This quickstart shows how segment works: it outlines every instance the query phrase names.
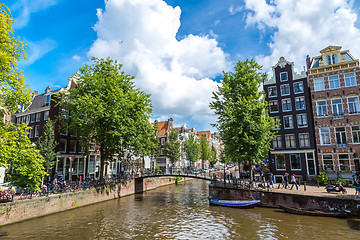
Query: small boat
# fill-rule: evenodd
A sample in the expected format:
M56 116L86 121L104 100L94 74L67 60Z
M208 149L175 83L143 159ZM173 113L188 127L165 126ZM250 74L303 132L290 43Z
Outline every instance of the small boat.
M210 204L218 205L222 206L238 208L254 208L256 205L260 203L260 200L221 200L213 199L209 198Z
M348 214L348 212L327 212L319 210L306 210L301 208L297 208L285 206L283 205L279 205L279 207L283 209L285 212L294 214L303 215L315 216L330 217L340 217L338 218L346 217Z

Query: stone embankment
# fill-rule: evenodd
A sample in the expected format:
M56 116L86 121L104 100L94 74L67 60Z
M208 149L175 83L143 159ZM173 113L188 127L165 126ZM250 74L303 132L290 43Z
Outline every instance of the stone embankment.
M158 178L152 178L132 180L122 184L116 184L104 186L96 188L88 189L84 191L80 190L73 192L58 194L53 194L46 197L39 197L37 198L20 200L12 202L0 204L0 225L8 224L46 215L88 205L121 197L144 191L152 190L158 187L173 184L175 184L175 178L163 177ZM189 179L183 179L180 181L185 181Z
M300 186L298 191L295 188L292 190L274 187L269 190L258 188L249 190L248 188L243 188L229 184L216 183L218 184L211 184L209 190L209 195L217 199L237 200L242 199L249 199L251 195L255 199L261 200L261 206L268 207L279 207L279 205L308 209L314 209L326 211L337 210L350 210L352 215L360 216L360 198L354 198L355 191L351 188L347 188L348 194L336 193L327 193L324 187L307 186L305 191L304 186Z

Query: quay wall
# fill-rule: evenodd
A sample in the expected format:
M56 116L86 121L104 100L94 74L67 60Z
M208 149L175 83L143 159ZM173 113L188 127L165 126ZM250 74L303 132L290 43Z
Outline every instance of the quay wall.
M153 178L140 179L142 181L132 180L122 184L116 184L99 187L85 190L86 191L79 190L75 192L71 192L59 194L52 194L46 197L37 197L32 199L16 200L14 202L0 203L0 226L3 225L17 222L54 213L68 210L109 200L114 199L133 194L151 190L166 185L175 184L175 178L171 177L159 177ZM188 180L183 178L180 182ZM140 189L143 191L136 191L136 189Z
M353 199L341 197L323 196L319 196L299 194L285 193L274 192L263 190L253 190L243 189L235 187L229 186L218 186L210 185L209 190L209 196L215 199L233 200L248 199L252 196L253 198L261 201L261 206L266 207L272 207L277 208L281 205L292 207L302 208L309 209L314 209L326 211L333 210L351 210L351 214L356 216L360 216L360 200Z

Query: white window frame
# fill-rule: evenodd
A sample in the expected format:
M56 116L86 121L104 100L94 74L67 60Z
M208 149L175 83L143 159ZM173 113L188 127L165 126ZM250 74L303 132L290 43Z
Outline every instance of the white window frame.
M320 128L319 130L320 138L320 145L331 145L331 133L330 128ZM328 133L323 133L322 130L326 130L327 129L328 131ZM329 141L329 143L326 143L327 138ZM325 136L325 139L324 138L323 140L323 136ZM325 144L324 141L324 139L325 140Z
M329 89L336 89L340 88L340 82L339 75L333 75L328 77L329 85Z
M280 72L279 74L280 78L280 82L285 82L289 80L288 77L288 73L286 72ZM286 75L286 80L282 80L282 75Z
M345 87L352 87L357 85L356 77L355 72L351 72L353 73L348 73L344 74ZM349 83L351 84L348 84Z
M293 84L294 94L297 94L304 93L304 89L303 82L299 81L301 82L294 82ZM296 92L296 87L294 86L298 84L301 84L302 88L302 91Z
M355 96L353 97L349 97L347 98L348 106L349 114L359 114L360 112L359 97L355 97ZM356 101L355 102L351 102L352 105L355 105L352 107L356 109L356 111L352 113L350 113L350 104L349 99L352 98L356 99Z
M332 111L333 115L335 116L344 115L343 107L342 103L343 105L342 99L340 98L334 98L336 99L331 99ZM340 100L340 103L334 103L334 101L338 101L336 100ZM336 115L334 109L336 109L337 114ZM340 110L341 107L341 113L340 113L339 109Z
M360 144L360 126L351 126L352 136L352 140L353 144ZM354 141L355 137L353 137L356 135L357 142ZM355 127L359 129L354 130L353 128ZM355 132L355 135L354 134Z
M273 129L275 130L280 130L281 128L281 124L280 117L278 116L274 116L273 118L276 124L277 121L279 125L278 126Z
M35 129L35 135L34 133L35 137L39 137L39 125L36 125L34 129Z
M273 141L273 148L276 149L282 148L282 136L280 135L275 135ZM274 142L279 143L280 141L280 147L277 143L276 145L276 147L274 143L276 143Z
M327 101L325 100L320 100L316 102L317 112L317 116L320 117L324 117L328 116L327 107ZM324 108L325 110L325 115L320 115L319 112L319 107L321 107L323 111ZM323 105L319 106L320 101L321 102L325 102L325 105Z
M270 86L272 87L268 87L268 97L270 98L277 97L277 87L275 86ZM274 95L270 95L270 89L275 89L276 94Z
M284 159L284 168L278 168L278 162L277 164L278 160L278 157L277 156L281 154L276 154L275 157L275 165L277 170L286 170L286 160L285 156L287 155L283 154L280 155L283 155Z
M302 114L297 114L297 124L298 128L303 128L308 127L308 124L307 117L306 113ZM299 117L301 117L301 120L305 119L302 117L305 116L306 124L307 125L300 125L299 122ZM303 121L302 121L302 123L305 122Z
M348 143L346 133L346 126L339 126L335 127L335 139L337 144L346 144ZM344 129L343 131L339 131L339 129ZM345 140L342 138L345 137ZM339 139L338 137L339 135Z
M309 133L300 133L299 136L299 142L300 148L306 148L310 147L310 142ZM307 143L309 144L305 145L302 145L302 141L304 141L305 144L306 140L305 138L305 140L300 138L303 136L307 136Z
M348 153L339 153L338 156L339 163L339 167L340 171L347 171L351 169L350 157ZM342 163L341 162L343 161L347 161L347 169L343 169L342 167ZM347 155L347 156L346 160L345 158L340 158L340 155Z
M289 154L290 160L290 166L291 170L298 170L296 171L301 170L301 157L300 153L291 153L293 154ZM299 158L299 162L300 168L293 168L292 165L292 155L293 155L297 156L297 154Z
M49 116L49 111L44 111L44 121L48 120Z
M273 101L269 101L269 109L270 113L278 113L279 111L279 105L277 100ZM278 109L277 111L272 111L271 109L271 105L272 107L271 103L275 103L275 101Z
M282 84L284 85L280 85L280 92L281 96L289 96L291 91L290 89L290 85L288 84ZM288 93L284 93L283 95L282 87L286 87L287 85L288 91L289 89Z
M282 99L282 111L285 112L291 112L292 110L292 105L291 98L285 98L287 99ZM284 101L286 101L286 105L287 105L287 101L289 101L290 105L290 109L285 109L284 106Z
M292 129L294 128L293 117L292 115L285 115L287 116L283 116L284 129ZM286 126L285 122L286 124L285 118L289 118L289 125L291 126L287 127Z
M295 134L286 134L285 137L285 144L286 148L296 148L296 139ZM294 146L291 145L293 144L289 144L288 146L288 142L287 140L289 139L289 143L292 143L291 139L292 141L293 139ZM293 138L291 138L289 137L293 136Z
M320 91L326 90L325 89L324 78L318 78L314 79L314 90L315 92ZM319 87L320 85L320 89Z
M40 121L41 117L41 113L39 112L37 113L36 113L35 117L35 121L38 122Z
M295 100L295 109L298 110L306 110L306 107L305 96L298 96L300 97L296 97ZM297 108L297 104L296 104L298 99L302 99L301 98L303 99L303 108Z
M324 170L328 170L329 169L325 168L325 161L324 156L331 156L332 166L332 170L336 169L333 167L335 167L334 164L334 159L332 154L322 154L323 168ZM326 159L326 161L330 161L330 159Z

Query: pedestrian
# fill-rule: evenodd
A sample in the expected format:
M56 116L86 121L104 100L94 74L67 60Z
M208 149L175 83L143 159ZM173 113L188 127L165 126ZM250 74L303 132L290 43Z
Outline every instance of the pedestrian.
M289 181L288 175L290 174L286 173L285 172L284 179L284 188L287 189L288 185L288 179Z
M297 190L298 190L298 186L297 183L295 176L295 174L293 174L291 180L292 185L291 188L292 189L295 184Z
M354 179L354 186L356 191L355 194L354 198L360 198L360 181L358 176L355 181Z
M272 172L270 175L270 187L274 188L274 178Z

